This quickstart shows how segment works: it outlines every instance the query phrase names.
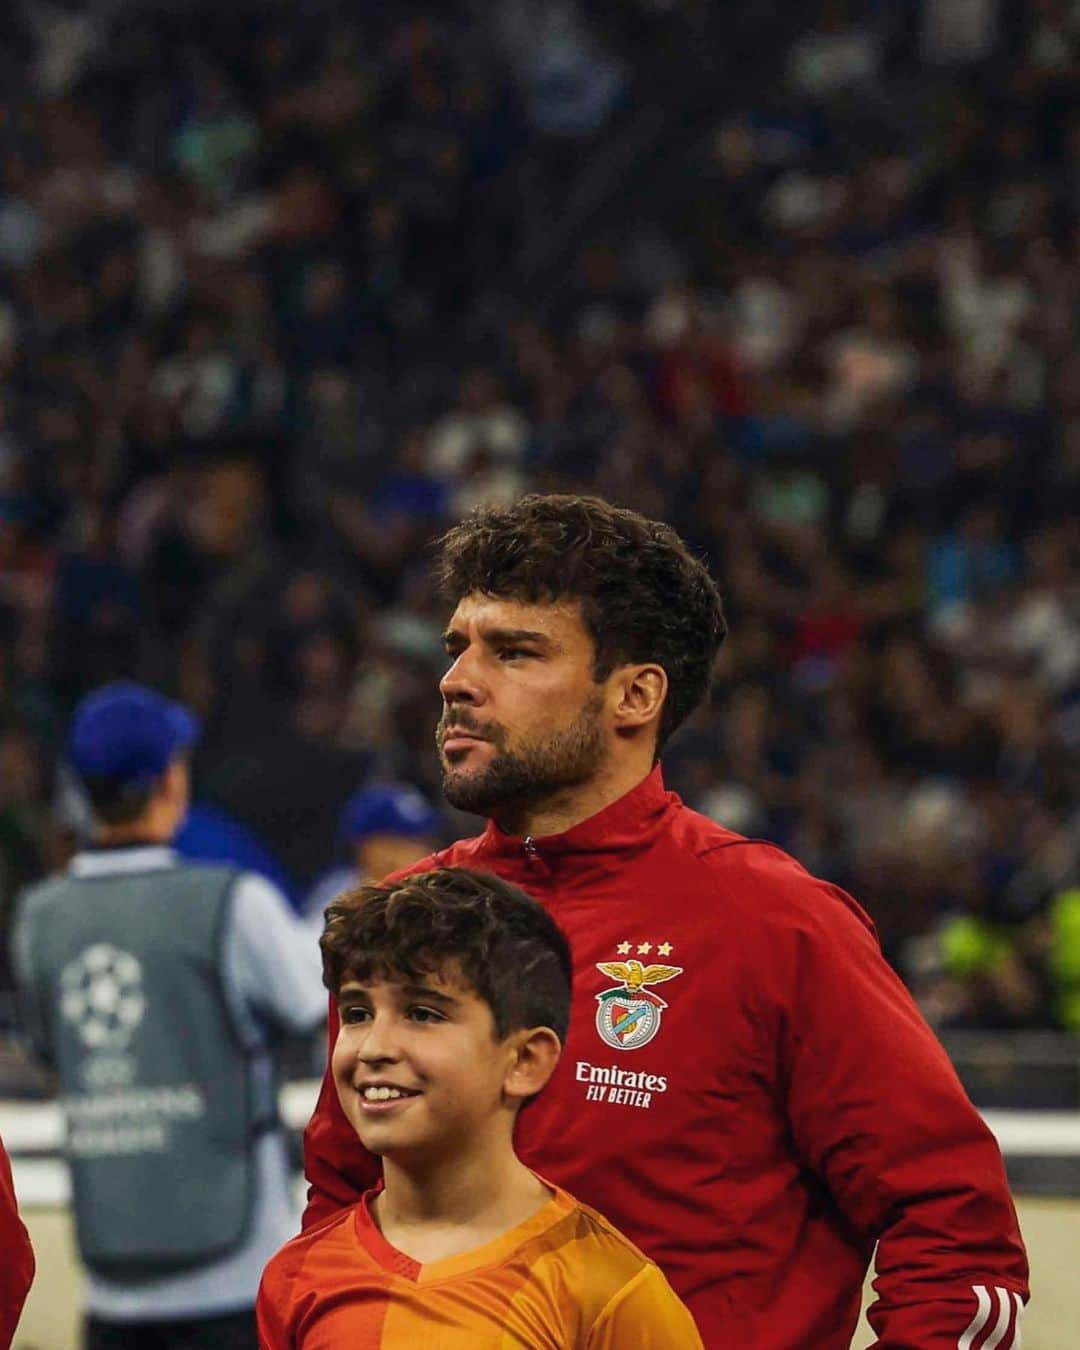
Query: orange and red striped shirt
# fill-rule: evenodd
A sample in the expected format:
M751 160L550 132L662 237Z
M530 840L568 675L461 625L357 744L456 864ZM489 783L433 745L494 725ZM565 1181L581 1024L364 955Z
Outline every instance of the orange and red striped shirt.
M702 1343L690 1315L658 1268L600 1215L556 1187L554 1197L525 1222L480 1248L423 1266L387 1243L372 1218L369 1193L357 1204L292 1240L271 1260L264 1273L256 1306L261 1350L406 1350L627 1350L700 1350Z

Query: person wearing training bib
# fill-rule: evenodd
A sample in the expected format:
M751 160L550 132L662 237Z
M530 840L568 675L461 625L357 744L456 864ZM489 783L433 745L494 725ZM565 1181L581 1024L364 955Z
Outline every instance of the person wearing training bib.
M188 755L200 729L190 711L139 685L119 682L90 694L74 711L67 755L90 803L95 829L93 845L77 853L64 873L24 892L17 902L14 944L16 978L32 1043L57 1074L66 1123L77 1240L88 1278L87 1350L256 1346L253 1306L262 1268L296 1225L286 1147L277 1116L276 1086L269 1048L273 1035L314 1030L325 1013L318 946L268 881L235 868L183 862L170 846L187 811L190 783Z

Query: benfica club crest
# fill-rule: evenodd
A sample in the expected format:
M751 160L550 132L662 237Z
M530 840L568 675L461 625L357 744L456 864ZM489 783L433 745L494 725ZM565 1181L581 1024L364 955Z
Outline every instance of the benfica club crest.
M617 961L597 963L597 969L622 983L597 995L598 1008L596 1018L597 1031L605 1043L616 1049L626 1051L640 1048L650 1042L659 1030L662 1011L668 1006L664 1000L650 991L648 986L669 980L683 973L683 968L659 964L644 966L634 958L624 963Z

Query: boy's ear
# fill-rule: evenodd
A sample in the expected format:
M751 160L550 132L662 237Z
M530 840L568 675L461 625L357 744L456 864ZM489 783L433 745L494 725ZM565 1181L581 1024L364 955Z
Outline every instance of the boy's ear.
M542 1090L549 1080L561 1055L562 1047L558 1036L551 1028L539 1027L520 1031L512 1040L513 1057L508 1067L503 1086L505 1096L516 1104L520 1104Z

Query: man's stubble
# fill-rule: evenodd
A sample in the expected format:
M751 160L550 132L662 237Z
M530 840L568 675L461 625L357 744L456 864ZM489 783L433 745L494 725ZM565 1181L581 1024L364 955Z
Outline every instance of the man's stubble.
M583 785L595 777L604 760L604 741L600 717L603 706L602 695L598 692L590 696L576 719L570 725L509 750L503 728L477 720L468 708L459 707L444 711L436 732L442 769L443 793L452 806L464 811L485 816L543 803L563 791ZM443 730L450 725L485 736L496 750L489 764L480 772L457 771L441 753Z

